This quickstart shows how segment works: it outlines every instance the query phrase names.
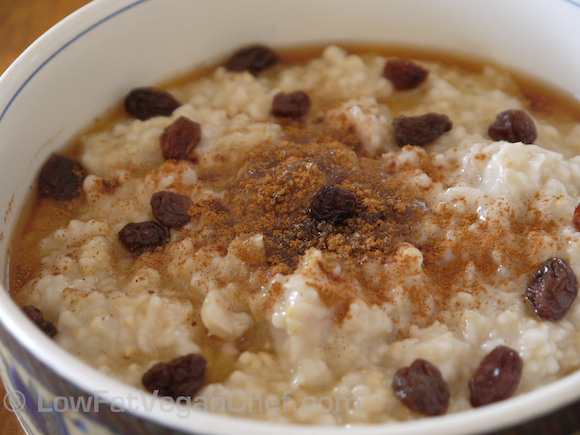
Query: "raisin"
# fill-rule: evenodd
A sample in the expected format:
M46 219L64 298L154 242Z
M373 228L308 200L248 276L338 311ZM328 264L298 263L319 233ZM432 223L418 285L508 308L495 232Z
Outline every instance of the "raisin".
M575 208L573 213L572 222L574 226L577 231L580 231L580 204L578 204Z
M23 309L24 313L44 332L50 337L54 337L57 333L56 327L49 321L44 319L44 316L41 310L33 306L24 306Z
M449 404L450 395L448 386L437 367L425 360L421 359L416 359L410 366L398 370L392 382L392 387L395 394L405 406L414 411L424 415L432 416L445 414Z
M532 144L537 137L537 132L535 124L533 120L529 114L522 110L508 110L498 114L494 123L490 125L488 132L489 136L495 141L520 142L527 144Z
M131 252L137 255L139 255L145 251L150 251L165 245L169 240L169 230L164 226L152 221L145 221L147 222L131 223L124 226L119 233L119 238L122 244Z
M526 294L527 298L540 318L552 321L556 321L562 318L566 313L570 307L576 296L578 291L578 281L569 263L562 259L554 257L544 261L539 266L538 270L529 278L526 288Z
M85 175L85 171L79 162L59 154L53 154L43 166L40 172L38 183L38 189L40 194L44 196L59 200L71 200L81 195L83 182Z
M272 113L275 117L297 119L304 117L308 112L311 106L309 95L302 91L296 91L288 94L284 93L279 93L274 97L272 105Z
M357 199L355 194L349 191L332 184L328 184L322 186L312 195L308 210L309 214L315 219L319 221L323 220L335 224L339 224L356 215Z
M424 115L412 117L401 116L393 120L397 144L400 146L410 145L425 146L430 144L446 132L452 129L452 123L446 115L434 113L428 113Z
M184 160L191 159L194 148L198 145L201 139L201 128L199 124L185 117L181 116L165 129L161 136L161 148L164 159Z
M511 397L515 391L520 381L523 366L523 362L517 352L510 348L505 346L497 346L495 349L483 358L469 383L469 388L471 393L470 402L473 407L477 407L500 401Z
M158 221L165 226L169 228L181 228L191 220L188 211L193 205L193 201L188 196L168 191L160 191L153 194L150 202L153 214Z
M261 72L275 65L280 60L278 55L268 47L260 45L255 45L240 50L233 54L232 56L225 65L226 69L230 71L239 72L247 70L253 75L256 76Z
M157 116L170 116L176 108L182 105L172 95L165 91L151 87L134 88L125 98L124 103L124 110L130 115L141 120L145 120Z
M394 87L399 90L407 90L416 88L425 81L428 75L428 70L417 64L408 60L392 59L386 62L383 72L383 76L393 83Z
M176 358L167 364L163 363L159 363L150 368L142 377L142 382L144 386L149 392L154 393L156 390L160 396L169 396L175 399L182 397L194 397L197 392L203 385L206 366L206 361L203 356L196 354L190 354Z

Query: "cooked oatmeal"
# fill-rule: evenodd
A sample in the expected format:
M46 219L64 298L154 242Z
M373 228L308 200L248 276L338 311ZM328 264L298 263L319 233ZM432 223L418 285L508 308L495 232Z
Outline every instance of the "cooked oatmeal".
M32 217L25 238L39 238L38 250L20 265L11 263L11 275L27 279L10 285L19 303L56 328L55 342L99 370L132 385L175 397L185 394L198 404L224 397L225 411L239 416L283 422L336 425L389 422L462 411L533 390L577 370L580 365L580 304L575 300L580 259L580 234L572 219L580 197L580 122L558 120L536 111L510 91L516 88L510 76L488 65L478 73L432 61L402 62L377 55L356 55L331 45L319 57L302 64L279 64L277 55L246 65L239 58L190 83L170 89L161 109L151 117L134 114L80 139L77 159L83 168L70 170L84 181L75 199L44 198L36 210L60 210L54 224ZM160 376L189 364L193 374L189 385L161 385ZM480 386L499 363L502 378L489 393ZM139 99L159 98L160 91L142 87ZM409 396L418 384L429 403ZM16 245L13 258L25 258Z

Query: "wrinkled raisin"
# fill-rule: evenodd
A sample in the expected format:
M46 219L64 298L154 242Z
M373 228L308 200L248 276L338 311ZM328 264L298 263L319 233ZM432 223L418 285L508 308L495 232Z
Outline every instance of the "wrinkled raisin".
M437 367L425 360L417 359L410 366L398 370L392 382L392 387L395 394L405 406L414 411L424 415L432 416L445 414L448 408L450 395L448 386Z
M539 266L538 270L528 279L526 290L526 295L539 317L545 319L552 321L556 321L562 318L566 313L570 307L576 296L578 291L578 281L569 263L562 259L554 257L544 261Z
M470 402L473 407L477 407L500 401L511 397L515 391L520 381L523 366L523 362L517 352L505 346L499 346L483 358L469 383L469 388L471 393Z
M204 357L196 354L190 354L177 358L167 364L163 363L159 363L150 368L142 377L142 382L144 386L148 391L154 393L156 390L160 396L169 396L175 399L182 397L194 397L197 392L203 385L206 365L206 361Z
M38 189L40 194L58 200L71 200L81 195L83 182L85 175L85 171L79 162L59 154L53 154L43 166L40 172L38 183Z
M233 54L224 67L230 71L239 72L247 70L254 76L278 63L279 57L276 53L266 46L259 45L255 45L240 50Z
M275 117L297 119L304 117L308 112L311 106L309 95L302 91L296 91L288 94L284 93L279 93L274 97L272 105L272 113Z
M573 213L572 222L574 226L577 231L580 231L580 204L578 204L575 208Z
M157 116L170 116L176 108L181 105L172 95L165 91L151 87L142 87L131 90L129 94L125 97L124 104L125 111L130 115L141 120L145 120Z
M123 245L131 252L138 255L147 250L150 251L163 246L168 242L170 234L168 229L164 226L152 221L145 221L147 222L131 223L124 226L119 233L119 238Z
M199 124L185 117L181 116L165 129L161 137L161 148L164 159L184 160L191 159L194 148L198 145L201 139L201 128Z
M446 132L452 129L452 123L446 115L432 113L428 113L424 115L412 117L401 116L393 120L397 144L400 146L410 145L425 146L430 144Z
M323 220L335 224L339 224L352 217L356 214L357 199L354 193L334 185L329 184L321 187L315 192L311 198L308 210L309 214L315 219L321 221Z
M488 133L491 138L496 141L519 142L526 144L532 144L537 137L537 131L534 121L528 113L522 110L507 110L497 115L496 120L488 129Z
M150 202L153 214L157 220L165 226L171 228L181 228L191 220L188 211L193 205L193 201L188 196L168 191L160 191L153 194Z
M48 336L53 337L57 334L57 330L55 326L49 321L44 319L44 316L41 310L33 306L26 306L22 308L24 312L43 332L45 332Z
M386 62L383 72L383 76L393 83L394 87L399 90L407 90L416 88L425 81L428 75L428 70L417 64L408 60L392 59Z

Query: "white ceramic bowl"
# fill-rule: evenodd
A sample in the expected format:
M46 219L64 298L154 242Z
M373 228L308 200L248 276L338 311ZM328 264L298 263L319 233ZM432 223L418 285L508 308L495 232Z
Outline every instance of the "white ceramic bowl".
M42 36L14 62L0 79L0 205L5 217L0 223L0 272L5 276L10 241L20 210L32 186L36 172L50 153L63 147L77 133L118 102L126 90L136 86L155 84L221 57L243 45L260 42L276 47L334 42L406 44L486 58L552 84L580 98L580 3L573 0L248 0L97 0L77 11ZM549 414L573 403L577 403L556 415L556 419L580 415L580 372L547 386L501 403L466 412L399 424L344 428L277 425L174 409L148 395L129 406L129 396L143 397L143 393L107 377L65 352L30 323L5 292L0 290L1 376L13 398L13 408L26 401L19 417L30 433L99 433L310 434L442 434L487 433L514 426ZM63 403L54 399L63 396L100 397L88 406L87 412L64 412ZM108 402L126 405L125 413L109 406Z

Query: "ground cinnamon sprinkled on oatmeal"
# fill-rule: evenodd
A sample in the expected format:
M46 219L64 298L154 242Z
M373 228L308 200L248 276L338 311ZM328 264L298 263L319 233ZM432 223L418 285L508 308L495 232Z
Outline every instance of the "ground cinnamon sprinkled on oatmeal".
M191 215L216 228L222 243L226 246L236 237L261 234L264 238L266 256L261 263L252 259L253 267L267 271L265 277L278 273L289 274L296 269L302 256L312 247L324 251L326 255L319 265L324 281L312 276L311 284L316 287L324 304L334 310L338 319L343 319L353 298L360 297L379 303L387 300L381 280L374 282L368 280L360 266L369 260L387 261L403 242L412 242L426 209L420 190L408 182L410 175L416 172L418 168L393 169L380 160L356 156L357 141L347 134L340 142L336 131L327 132L303 130L290 127L285 130L282 141L258 145L252 150L244 166L230 185L222 203L210 202L196 204L190 211ZM355 194L357 198L356 216L340 224L316 220L307 213L311 197L319 187L327 184L334 184Z
M507 204L494 204L506 215L509 226L498 220L483 220L475 212L462 212L448 204L426 204L425 192L437 185L446 188L451 180L446 180L444 168L433 163L433 158L419 150L417 163L397 163L394 159L362 157L355 152L358 147L356 140L346 131L343 141L337 131L316 131L288 126L279 142L266 142L255 147L233 181L228 175L213 181L227 184L227 192L222 201L213 200L195 204L189 214L216 229L209 243L222 245L224 253L233 239L262 235L265 247L265 257L237 249L235 254L256 271L264 282L278 273L289 274L298 268L305 253L313 247L325 254L306 275L308 284L315 288L325 306L331 309L337 321L343 321L355 298L361 298L371 305L380 305L393 299L393 292L385 292L386 288L398 287L408 299L419 324L428 325L442 316L455 294L460 291L475 295L502 283L500 268L510 268L513 277L528 276L535 268L534 254L543 248L543 238L557 231L553 222L547 222L531 208L525 221L517 220ZM353 193L357 199L356 215L339 224L313 219L308 212L310 198L319 187L328 184L336 185ZM421 174L426 174L430 180L429 185L416 186L411 180ZM397 256L397 252L406 247L418 249L418 256ZM280 292L271 291L263 306L271 309ZM427 277L421 283L414 279L418 267ZM365 267L377 261L384 266L369 272ZM456 198L458 204L466 198ZM447 235L452 228L453 238Z
M537 267L537 255L544 247L545 237L557 238L558 226L552 221L547 221L539 214L531 213L523 220L517 220L510 205L501 202L493 205L502 210L507 223L492 218L486 220L471 212L459 213L446 204L441 204L429 217L432 223L443 229L453 229L453 239L443 234L430 236L427 243L420 247L423 254L423 270L433 285L430 290L438 307L442 310L457 291L461 291L476 294L486 291L487 287L507 284L499 269L509 269L511 281L530 276ZM476 272L478 279L472 279Z

